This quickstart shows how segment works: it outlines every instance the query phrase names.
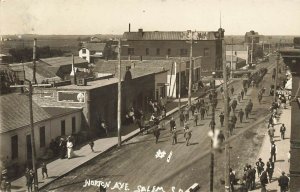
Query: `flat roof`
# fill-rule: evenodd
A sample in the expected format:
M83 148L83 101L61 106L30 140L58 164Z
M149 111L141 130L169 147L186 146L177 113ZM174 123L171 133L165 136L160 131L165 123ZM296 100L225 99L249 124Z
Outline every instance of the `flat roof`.
M76 85L75 84L62 86L57 87L57 89L62 89L79 90L91 90L96 88L103 87L109 85L114 84L118 82L118 78L107 78L109 79L104 79L92 81L87 82L87 84L86 86L82 86Z

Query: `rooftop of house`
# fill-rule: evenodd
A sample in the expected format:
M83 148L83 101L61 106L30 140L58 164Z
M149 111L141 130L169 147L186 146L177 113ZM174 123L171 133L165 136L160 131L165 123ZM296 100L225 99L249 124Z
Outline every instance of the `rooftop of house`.
M0 98L1 107L0 110L0 133L3 133L15 130L19 128L25 127L30 125L29 106L29 99L27 94L23 93L24 94L18 93L11 93L13 94L1 95ZM58 115L63 115L67 113L72 113L81 109L63 109L59 108L53 109L43 108L38 105L34 102L32 103L33 111L33 117L34 123L40 122L49 119L56 117Z
M191 31L143 31L142 29L138 29L140 30L136 32L126 32L123 34L123 38L129 40L190 40L191 38ZM193 34L193 40L216 40L217 38L218 32L216 31L194 31Z
M100 51L104 51L105 47L106 47L106 43L92 42L87 42L83 44L82 48L85 48L89 50L90 51L96 51L94 52Z
M65 65L71 65L72 63L72 57L54 57L50 58L40 59L40 63L41 62L45 63L53 67L59 67ZM88 62L84 59L81 58L77 56L74 56L74 62L75 66L77 64L87 64Z
M81 86L73 84L70 85L60 86L55 89L72 90L91 90L97 88L106 86L110 85L115 84L118 82L118 78L105 78L107 79L103 79L92 81L87 82L87 85L85 86Z
M233 51L231 50L236 51L247 51L247 46L243 45L236 44L232 45L228 45L227 43L226 48L227 53L229 51Z
M252 31L248 32L246 32L245 36L259 36L258 32Z
M233 61L237 61L237 63L244 62L246 62L246 60L241 58L234 55L232 57ZM231 55L226 55L226 62L231 62Z

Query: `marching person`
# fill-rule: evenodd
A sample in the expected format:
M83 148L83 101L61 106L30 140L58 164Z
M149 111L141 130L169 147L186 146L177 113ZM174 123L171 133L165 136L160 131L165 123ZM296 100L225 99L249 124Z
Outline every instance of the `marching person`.
M206 111L204 106L202 106L200 110L201 116L201 120L204 120L205 111Z
M282 171L282 175L279 177L278 182L278 183L280 187L280 192L284 192L288 191L289 182L289 178L286 176L284 171Z
M241 102L241 94L238 94L237 98L239 103Z
M286 128L284 124L282 124L281 128L280 126L281 139L284 140L285 138L285 134Z
M219 115L221 126L222 127L223 127L224 119L224 113L222 111L220 115Z
M266 188L267 183L268 185L268 181L267 170L266 172L263 168L260 178L261 186L261 192L266 192L267 191Z
M268 160L266 167L267 165L266 172L268 173L269 179L269 181L270 183L274 172L274 167L275 169L274 161L273 163L271 158L269 158L269 162Z
M229 168L229 175L230 185L231 191L234 191L234 186L236 179L235 174L232 169L233 168Z
M231 88L231 93L233 96L234 90L233 85Z
M195 126L197 126L198 120L198 112L195 112L194 114L194 118Z
M180 122L180 127L183 127L184 125L185 117L182 111L181 111L179 116Z
M94 143L95 142L91 141L90 140L89 145L91 149L93 153L94 151L93 146L94 148Z
M234 113L231 118L233 125L234 130L235 128L235 127L237 120L237 118Z
M240 109L238 116L239 116L240 122L241 124L243 120L244 113L242 109Z
M241 97L243 101L244 98L244 90L241 91Z
M28 191L28 192L32 192L32 187L34 179L33 169L32 171L30 168L30 171L27 167L25 175L26 179L26 183Z
M260 157L256 163L258 176L259 177L264 169L265 163L264 165L264 161L263 163L261 158Z
M271 145L272 144L275 132L275 130L273 126L272 126L268 129L268 133L270 140Z
M173 115L171 118L170 125L170 131L171 133L173 129L174 129L176 125Z
M249 117L249 113L250 113L248 104L245 108L245 111L246 121Z
M73 144L70 138L70 135L67 140L67 153L68 159L72 158L74 155L73 148Z
M153 135L154 134L156 140L156 144L157 144L159 139L160 133L160 125L159 125L155 126L155 127L153 131Z
M270 148L271 158L270 156L271 160L272 160L274 156L274 162L276 162L277 147L274 141L270 142L272 143Z
M252 169L250 165L249 164L250 172L250 186L251 190L254 190L256 188L255 179L256 171L254 165Z
M190 145L189 144L189 141L192 135L190 129L189 131L189 127L187 124L184 129L184 137L186 140L186 146Z

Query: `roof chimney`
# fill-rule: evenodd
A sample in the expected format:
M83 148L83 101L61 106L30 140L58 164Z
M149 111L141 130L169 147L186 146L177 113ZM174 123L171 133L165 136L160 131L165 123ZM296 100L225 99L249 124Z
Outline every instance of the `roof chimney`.
M131 32L131 24L129 22L129 31L127 32Z
M74 56L72 53L72 67L70 75L71 80L71 84L76 84L76 72L74 66Z

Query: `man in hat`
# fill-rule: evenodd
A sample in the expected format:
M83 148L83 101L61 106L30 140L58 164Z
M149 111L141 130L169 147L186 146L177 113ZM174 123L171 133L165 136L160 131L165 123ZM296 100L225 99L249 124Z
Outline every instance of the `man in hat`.
M238 114L240 121L241 124L243 120L244 113L242 109L241 108Z
M258 178L261 174L263 169L264 169L264 164L265 166L264 161L263 163L261 158L260 157L256 163L257 168Z
M224 113L222 111L220 115L219 115L221 126L222 127L223 127L224 119Z
M271 126L268 130L269 140L270 138L270 143L272 144L275 132L275 130L273 126Z
M234 191L234 185L236 180L235 175L235 174L232 169L232 168L229 169L229 173L230 185L231 191Z
M285 192L288 191L289 179L285 174L284 170L283 172L282 170L282 175L279 177L278 181L279 187L280 185L280 190L281 192Z
M155 127L153 131L153 135L154 134L156 140L156 144L157 144L159 139L160 133L160 125L159 125L155 126Z
M274 162L276 162L277 147L275 143L274 142L273 140L271 143L270 151L271 157L270 156L271 160L272 160L274 156Z
M268 184L268 180L267 173L263 168L260 178L261 186L261 190L262 192L266 192L266 185Z
M281 139L284 140L285 138L285 134L286 128L284 124L282 124L281 128L280 126Z

